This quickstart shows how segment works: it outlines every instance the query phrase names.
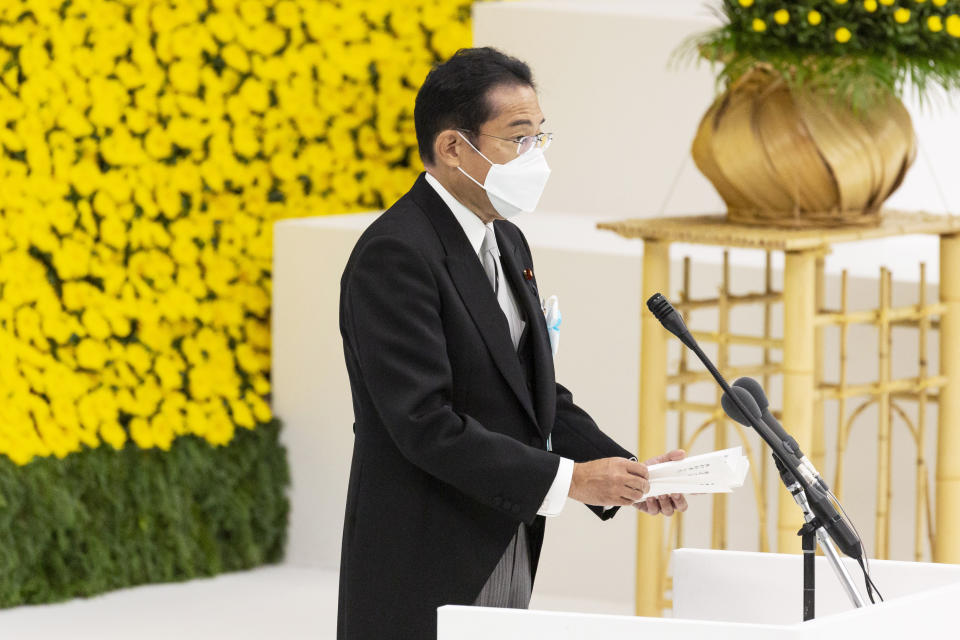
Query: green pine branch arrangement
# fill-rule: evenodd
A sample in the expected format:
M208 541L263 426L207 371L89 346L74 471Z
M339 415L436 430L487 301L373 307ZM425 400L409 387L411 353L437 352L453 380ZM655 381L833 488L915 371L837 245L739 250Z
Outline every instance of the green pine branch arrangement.
M715 10L723 22L722 26L687 39L675 53L679 60L701 58L722 67L716 80L724 88L757 64L767 64L780 74L791 88L817 91L848 103L858 110L913 90L922 105L937 88L947 93L960 88L960 0L825 0L802 2L784 2L776 0L724 0Z
M21 467L0 455L0 607L54 602L147 583L181 581L281 561L287 532L289 470L285 450L279 439L280 424L276 419L252 429L240 429L228 444L216 447L192 433L175 439L169 451L143 449L130 441L119 452L110 447L87 448L64 458L47 457Z

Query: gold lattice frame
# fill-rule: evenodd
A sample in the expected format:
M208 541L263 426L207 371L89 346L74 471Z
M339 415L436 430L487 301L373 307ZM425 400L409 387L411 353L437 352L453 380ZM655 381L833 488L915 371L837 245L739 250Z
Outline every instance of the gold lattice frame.
M922 559L928 544L935 561L960 562L960 539L950 533L960 529L960 505L950 497L960 495L960 375L960 315L960 217L887 210L880 225L870 228L764 229L727 222L722 216L640 219L598 225L627 237L644 239L643 296L669 289L669 243L674 241L766 250L763 290L746 294L730 293L729 252L725 251L718 296L696 300L691 296L690 257L683 260L683 280L675 306L687 320L694 309L716 308L718 320L716 331L692 331L698 342L717 344L717 365L726 377L760 376L765 388L773 375L789 375L797 384L785 392L783 417L817 466L825 469L824 399L837 399L837 463L833 488L839 497L843 493L843 460L851 427L868 406L878 405L878 457L875 556L885 558L889 556L891 436L894 416L901 418L917 448L914 559ZM848 275L842 272L839 308L828 309L824 299L824 257L833 243L927 232L941 236L940 301L929 301L926 268L922 263L917 304L894 308L891 301L892 273L883 267L880 273L878 308L851 312L848 302ZM666 449L664 421L667 410L678 413L678 446L687 449L713 425L714 447L725 448L730 431L719 403L700 403L687 400L687 386L711 378L709 373L691 364L686 350L682 350L677 371L666 374L666 336L654 318L644 315L641 342L640 451ZM672 587L667 564L670 550L683 538L683 518L671 520L665 537L663 522L641 518L638 527L637 614L658 616L671 602L665 597ZM878 381L854 386L847 381L849 329L855 325L875 326L878 334ZM751 474L759 520L758 549L768 551L766 476L768 469L766 452L755 452L739 426L732 431L751 460ZM929 468L924 452L927 410L930 402L938 402L940 411L939 448L937 458L937 519L941 535L935 538L928 480ZM918 376L894 380L890 355L893 327L916 328ZM764 317L762 336L730 333L730 309L742 305L762 305ZM835 383L823 380L823 333L830 325L840 329L839 374ZM791 549L799 525L795 511L781 496L778 512L778 548ZM726 547L726 495L714 496L711 547ZM761 348L762 359L754 365L729 367L729 346L748 345ZM925 358L930 332L940 330L941 374L932 376ZM785 253L784 290L773 289L772 251ZM772 336L771 309L778 304L784 305L784 338ZM915 423L901 404L906 399L917 403ZM706 416L688 433L687 418L693 413ZM847 400L864 398L847 416ZM667 400L667 387L676 388L676 400ZM772 356L777 349L784 354L779 363Z

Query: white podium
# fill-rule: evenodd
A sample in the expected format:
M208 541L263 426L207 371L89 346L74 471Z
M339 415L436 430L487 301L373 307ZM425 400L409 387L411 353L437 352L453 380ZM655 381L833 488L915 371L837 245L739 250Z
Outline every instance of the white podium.
M438 609L438 640L508 640L540 637L555 640L578 640L589 637L619 640L655 637L659 640L713 639L749 640L758 639L850 639L856 633L872 638L904 637L908 634L946 632L955 624L952 608L960 599L960 565L887 561L871 561L871 575L887 601L857 609L850 604L825 557L816 558L816 619L802 623L802 555L679 549L672 556L674 578L673 618L654 618L457 606L445 606ZM859 568L852 560L845 559L847 568L866 597Z

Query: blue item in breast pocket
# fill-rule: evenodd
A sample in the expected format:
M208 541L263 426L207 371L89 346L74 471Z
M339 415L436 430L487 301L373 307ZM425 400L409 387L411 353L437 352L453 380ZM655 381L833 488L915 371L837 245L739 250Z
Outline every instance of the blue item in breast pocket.
M543 304L543 309L548 335L550 342L552 354L555 357L558 351L560 326L562 321L562 315L559 309L558 297L554 295L548 298Z

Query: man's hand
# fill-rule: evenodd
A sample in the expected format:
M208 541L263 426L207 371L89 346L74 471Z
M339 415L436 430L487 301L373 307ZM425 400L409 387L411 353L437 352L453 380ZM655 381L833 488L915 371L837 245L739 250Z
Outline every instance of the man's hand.
M668 517L672 515L675 511L682 512L686 511L688 506L685 497L681 494L670 494L656 497L652 497L636 503L634 506L639 510L652 515L660 513ZM645 461L644 465L651 465L669 461L682 460L685 456L685 451L681 450L674 450Z
M570 488L568 493L569 497L589 505L602 506L629 505L640 499L649 489L647 465L624 458L612 457L575 464Z

